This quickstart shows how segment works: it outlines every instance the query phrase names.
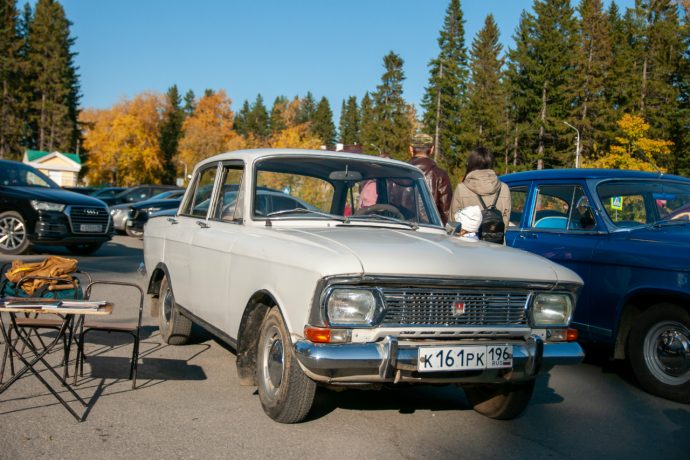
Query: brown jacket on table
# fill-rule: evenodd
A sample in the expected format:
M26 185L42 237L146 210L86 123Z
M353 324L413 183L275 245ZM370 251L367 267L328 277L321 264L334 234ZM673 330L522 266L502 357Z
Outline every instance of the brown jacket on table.
M483 170L476 170L468 173L462 183L458 184L453 195L449 217L450 221L454 221L456 212L468 206L477 205L483 210L477 195L480 195L486 206L490 207L496 197L496 193L500 190L500 194L495 207L501 212L506 230L508 226L511 210L511 202L510 191L507 185L499 180L495 172L489 168Z
M447 172L437 166L434 160L426 156L415 156L408 162L416 166L421 169L424 174L427 184L432 194L433 199L440 214L444 225L449 221L449 212L452 194L452 186Z

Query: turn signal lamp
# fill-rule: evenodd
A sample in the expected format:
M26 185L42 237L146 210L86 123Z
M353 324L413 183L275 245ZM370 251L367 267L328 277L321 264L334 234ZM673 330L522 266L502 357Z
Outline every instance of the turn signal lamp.
M570 328L566 330L566 340L569 342L576 341L578 338L578 331L579 330Z
M308 340L314 343L344 343L350 341L350 331L345 329L335 329L325 328L306 326L304 329L304 337Z

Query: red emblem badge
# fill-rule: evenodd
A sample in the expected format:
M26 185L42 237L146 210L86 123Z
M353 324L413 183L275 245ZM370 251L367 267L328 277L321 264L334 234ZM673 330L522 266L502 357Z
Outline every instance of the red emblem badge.
M453 316L459 316L464 314L465 312L465 303L463 302L458 301L454 303L453 310Z

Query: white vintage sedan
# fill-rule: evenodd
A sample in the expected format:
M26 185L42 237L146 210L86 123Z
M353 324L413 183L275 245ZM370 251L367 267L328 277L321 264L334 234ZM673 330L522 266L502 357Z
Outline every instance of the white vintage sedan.
M357 154L282 149L229 152L199 162L176 216L154 218L147 223L143 241L152 312L159 319L161 336L168 344L185 344L193 322L205 328L237 350L237 370L242 384L257 386L264 411L277 422L294 423L304 419L312 406L317 385L369 387L402 383L446 383L461 386L475 410L492 418L509 419L521 414L531 398L536 375L560 364L576 364L584 357L573 330L568 328L582 280L572 271L533 254L489 243L464 241L446 233L419 168L398 161Z

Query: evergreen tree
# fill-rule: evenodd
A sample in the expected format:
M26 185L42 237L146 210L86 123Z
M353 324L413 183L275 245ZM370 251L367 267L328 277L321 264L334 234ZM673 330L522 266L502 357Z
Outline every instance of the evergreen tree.
M271 111L269 123L271 135L275 135L287 128L285 114L287 107L288 102L286 96L278 96L274 101Z
M296 123L299 124L308 122L312 122L316 107L315 101L311 92L308 92L306 96L300 101L300 106L296 118Z
M233 129L239 134L246 137L249 133L248 128L248 119L250 118L250 114L251 110L249 102L245 100L242 107L235 117Z
M426 132L435 137L435 155L437 159L444 158L452 164L457 164L461 162L461 138L463 126L461 118L461 111L465 103L466 89L468 74L468 65L467 52L464 40L464 20L459 0L451 0L447 9L443 27L438 40L440 51L438 56L430 62L430 76L427 88L421 104L424 110L423 122Z
M196 108L196 98L194 93L191 89L187 91L184 97L184 103L183 110L186 117L193 115Z
M679 108L672 127L671 139L674 143L674 151L675 153L672 168L672 172L686 176L690 176L690 1L686 0L681 4L683 15L683 26L681 29L682 49L684 50L679 63L676 80L676 85L679 92Z
M77 69L74 60L75 53L70 51L75 41L70 35L70 23L66 18L62 6L54 0L38 0L29 29L27 48L27 57L28 75L33 95L30 106L29 117L34 129L32 145L41 150L75 151L78 138L78 118L79 88Z
M339 126L340 142L346 145L360 144L360 119L359 110L357 104L357 98L354 96L350 96L346 103L345 99L342 104L341 114Z
M258 94L255 101L252 105L251 109L246 120L246 129L248 133L254 135L257 139L264 140L268 138L270 133L269 126L268 112L264 104L262 94Z
M610 84L613 60L610 25L610 21L603 9L603 0L582 0L578 7L579 16L578 51L576 57L576 70L572 90L575 96L575 105L569 120L580 132L582 157L594 158L603 152L607 152L616 127L612 122L616 119L615 112L606 97L607 88ZM572 132L570 137L575 138Z
M7 0L0 3L0 158L8 158L19 159L21 154L21 146L26 130L26 125L22 115L26 98L25 87L21 78L21 57L23 38L20 34L20 27L18 13L15 0Z
M468 85L466 113L464 117L464 144L472 146L482 145L495 153L503 150L506 112L506 100L501 80L503 71L502 47L499 41L499 31L492 15L487 15L483 29L479 31L472 44L470 63L471 78Z
M336 136L335 127L333 120L333 114L328 101L326 97L322 97L318 104L313 116L313 120L310 131L326 145L334 145Z
M413 127L408 116L409 108L404 99L402 83L405 78L403 68L404 60L392 51L383 58L385 70L376 91L373 95L373 112L375 123L375 138L373 143L383 151L398 159L407 159L408 149Z
M176 177L176 167L174 160L177 154L179 142L183 134L182 127L185 117L184 111L181 105L181 98L177 86L173 85L168 90L165 96L165 101L160 128L160 139L159 141L163 164L163 175L161 178L162 184L173 184Z
M360 139L365 153L377 154L380 150L376 143L378 142L376 134L377 133L377 129L372 99L367 91L361 101L359 119L360 117Z

